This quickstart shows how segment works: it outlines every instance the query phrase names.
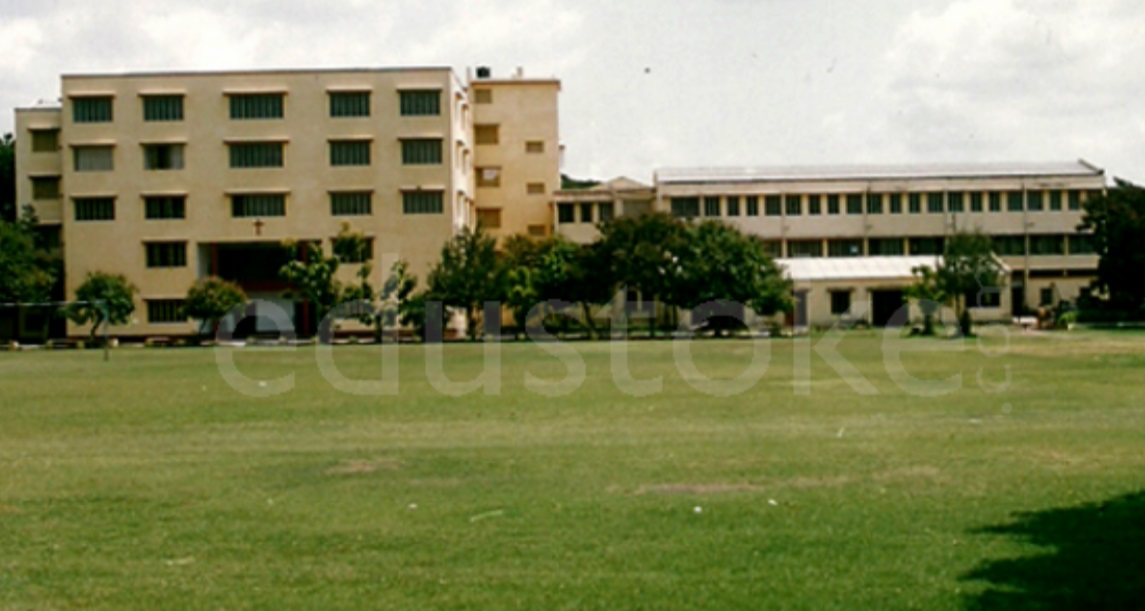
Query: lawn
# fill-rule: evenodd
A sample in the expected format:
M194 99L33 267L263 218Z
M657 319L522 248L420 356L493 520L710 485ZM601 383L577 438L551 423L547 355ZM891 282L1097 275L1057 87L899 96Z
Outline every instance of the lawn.
M398 394L352 394L337 389L320 373L315 348L229 349L237 372L268 393L282 376L293 375L289 392L256 398L228 386L211 349L118 349L106 364L98 351L0 353L0 607L18 609L245 609L434 608L855 609L1066 608L1141 605L1145 588L1145 335L1094 333L993 335L980 343L945 340L884 340L875 333L852 333L831 353L830 340L702 340L688 344L695 370L680 369L671 341L633 341L626 346L631 379L661 378L661 387L636 397L616 382L608 343L569 344L587 379L574 389L560 386L566 367L542 345L499 345L500 390L451 396L434 388L436 355L451 380L470 380L481 370L484 345L401 346ZM337 347L332 359L349 379L378 378L382 357L378 347ZM718 397L706 383L740 376L757 348L771 353L765 375L744 392ZM935 397L899 385L905 374L934 384L960 373L962 387ZM887 349L909 349L900 369L887 369Z

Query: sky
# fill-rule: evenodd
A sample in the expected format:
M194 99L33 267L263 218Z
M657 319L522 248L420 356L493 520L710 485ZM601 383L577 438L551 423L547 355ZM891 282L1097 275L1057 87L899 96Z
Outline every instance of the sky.
M622 175L649 182L655 169L669 167L948 162L1067 161L1083 158L1119 177L1145 183L1145 3L1135 0L722 0L691 2L668 0L321 0L216 0L172 2L161 0L0 0L0 133L13 130L12 108L58 98L60 73L330 67L452 66L460 75L477 66L490 66L495 76L507 76L520 66L528 76L561 78L560 126L565 152L563 172L577 177L603 179Z

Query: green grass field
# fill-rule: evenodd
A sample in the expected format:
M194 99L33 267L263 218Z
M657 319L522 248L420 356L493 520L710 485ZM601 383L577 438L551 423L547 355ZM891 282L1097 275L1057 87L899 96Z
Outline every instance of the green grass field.
M880 335L854 333L838 349L876 393L860 394L811 347L809 381L794 379L807 345L774 339L767 374L748 392L721 398L696 391L697 373L679 374L670 341L629 343L630 369L637 380L662 376L662 390L640 398L626 395L612 381L608 343L571 344L586 365L587 382L569 395L551 398L526 390L525 373L554 382L566 374L562 363L533 344L501 345L501 393L446 397L429 385L424 346L401 346L399 395L359 396L336 391L319 373L314 348L233 351L239 371L257 381L293 374L293 390L268 398L249 398L225 384L210 349L118 349L106 364L98 351L2 353L0 362L0 607L16 609L336 609L340 608L839 609L1080 608L1104 601L1110 609L1142 604L1145 588L1145 335L1089 333L988 338L989 357L972 342L905 340L894 345L947 350L904 357L907 373L927 381L962 375L962 389L939 397L917 397L898 387L885 369ZM754 346L749 340L692 342L693 360L704 378L733 378L745 369ZM342 371L354 379L380 375L378 347L343 347L333 353ZM445 371L454 380L472 379L481 367L482 345L445 345Z

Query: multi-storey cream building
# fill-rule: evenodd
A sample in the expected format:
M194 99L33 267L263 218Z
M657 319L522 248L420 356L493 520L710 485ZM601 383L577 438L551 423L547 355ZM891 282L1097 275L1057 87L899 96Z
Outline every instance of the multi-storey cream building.
M295 308L282 297L286 287L277 272L290 254L282 243L327 244L344 223L371 239L378 285L397 256L406 259L423 280L445 241L461 228L482 220L500 234L548 232L550 193L559 187L558 80L492 77L485 67L464 82L450 68L400 68L63 75L60 105L17 109L18 203L32 205L49 235L58 233L65 257L66 292L69 299L91 270L125 274L139 289L136 320L112 332L122 335L190 334L195 326L179 313L182 298L196 279L213 274L241 282L249 296ZM314 324L304 309L295 312L304 331Z
M980 230L992 236L998 255L1011 271L1009 303L1013 312L1075 299L1086 289L1096 270L1097 258L1087 235L1078 232L1083 202L1105 190L1105 172L1083 161L1066 163L824 167L663 169L656 172L654 185L644 186L626 180L584 190L564 190L555 195L554 221L557 233L582 242L595 238L594 222L617 215L640 213L649 207L685 218L717 218L763 238L776 258L936 255L942 252L945 237L959 230Z

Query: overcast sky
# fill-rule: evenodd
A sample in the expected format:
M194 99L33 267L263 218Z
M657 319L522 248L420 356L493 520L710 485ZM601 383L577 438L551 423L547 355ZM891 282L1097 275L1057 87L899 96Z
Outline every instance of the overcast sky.
M520 65L528 75L561 77L561 136L566 148L565 173L601 179L623 174L646 181L659 167L958 161L1061 161L1084 158L1119 176L1145 181L1145 3L1135 0L881 0L711 0L704 2L633 0L322 0L221 0L166 2L159 0L0 0L0 132L13 129L12 108L58 97L60 73L184 69L446 65L459 70L486 64L503 77Z

